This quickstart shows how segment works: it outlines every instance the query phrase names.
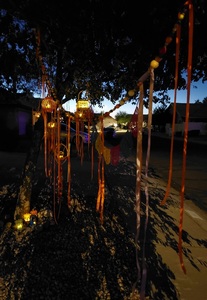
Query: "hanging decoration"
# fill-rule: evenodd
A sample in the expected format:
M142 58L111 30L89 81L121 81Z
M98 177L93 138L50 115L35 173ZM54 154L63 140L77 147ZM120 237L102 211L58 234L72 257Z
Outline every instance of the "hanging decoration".
M44 123L44 155L45 169L45 173L47 177L48 175L48 150L49 150L50 153L50 149L47 148L51 146L52 145L48 144L48 138L52 136L50 135L49 137L48 128L48 120L51 120L53 115L56 113L56 103L52 98L48 96L42 100L41 107L42 105L42 115ZM49 129L51 125L51 123L50 122L49 125Z
M186 10L185 6L188 6L189 14L189 34L188 57L188 62L187 71L188 75L187 94L186 116L185 125L185 130L183 152L182 180L181 184L180 203L180 214L179 235L178 248L180 263L183 271L186 275L186 269L184 265L182 250L182 231L183 223L184 201L185 182L186 162L187 145L188 127L189 110L190 94L190 89L192 66L192 56L193 34L193 8L192 1L187 1L184 6L183 11L178 13L178 18L177 22L173 28L171 35L166 38L164 47L160 49L160 53L155 59L151 61L150 66L148 70L138 81L137 87L141 87L150 74L150 95L149 104L148 127L148 147L147 151L146 170L145 177L147 178L148 174L147 173L149 161L150 153L151 122L152 104L152 93L154 82L152 71L158 67L163 55L167 52L167 47L172 41L173 36L177 31L176 48L176 62L175 85L175 100L176 98L177 83L178 73L178 56L180 45L180 23L184 18ZM139 280L141 280L140 300L145 300L146 271L145 244L143 249L142 264L142 277L141 274L141 270L139 266L138 257L137 255L136 263L138 272L137 280L133 287L133 295L135 292L135 288ZM138 150L136 161L137 163L137 177L136 194L137 214L137 233L136 237L138 237L140 226L140 215L139 194L140 181L141 151ZM162 205L165 203L168 196L171 183L172 169L173 138L173 134L172 134L170 158L170 166L168 184L167 190L164 198L160 205ZM145 234L148 220L148 191L147 182L145 181L146 209ZM139 149L139 144L138 140L141 139L139 129L139 119L143 117L141 113L137 122L137 149ZM174 111L173 120L173 127L175 120L175 115L176 111ZM137 114L140 114L139 110Z
M96 205L96 209L99 213L100 214L100 218L101 224L103 224L103 220L104 202L104 196L105 198L104 191L105 187L104 170L104 141L103 122L103 117L100 118L101 124L101 130L96 141L96 149L97 149L99 154L98 157L98 186L99 184L98 190L97 201Z
M186 161L189 109L192 62L193 26L193 9L192 0L185 2L183 9L178 14L178 18L170 34L166 38L164 44L159 50L158 55L150 62L148 70L140 77L135 88L130 90L124 98L109 111L104 113L100 118L101 125L101 129L92 143L88 142L88 149L91 148L91 166L93 170L94 146L98 153L98 192L96 204L96 209L100 215L100 220L103 225L104 199L105 182L104 175L104 170L105 164L118 165L120 154L124 148L120 145L109 148L104 145L103 119L122 106L132 97L139 93L139 103L136 108L130 124L130 128L133 136L137 138L136 169L136 212L137 216L136 229L136 241L138 241L141 217L140 204L142 161L142 136L144 83L150 76L149 99L148 130L148 144L146 161L145 180L148 177L148 168L150 157L151 128L152 120L152 106L154 83L154 72L159 66L176 32L176 50L175 91L174 100L176 104L176 94L178 83L178 68L181 34L181 23L188 9L189 12L189 30L188 63L187 69L188 71L186 117L184 137L183 157L180 208L179 239L178 249L181 266L185 274L186 272L182 255L182 234L184 203ZM61 130L60 126L61 118L61 107L49 80L40 50L40 33L38 30L36 34L37 48L37 57L42 73L42 94L44 95L41 106L41 111L44 122L44 144L45 174L50 177L54 189L53 193L54 201L54 215L56 222L59 214L62 198L63 188L63 163L67 161L68 207L71 203L70 195L71 177L70 154L70 127L72 118L69 113L67 117L67 136L66 143L61 143ZM80 139L79 133L84 130L84 126L87 125L89 137L90 135L90 127L94 125L94 114L91 105L88 91L85 92L85 98L80 98L83 91L79 91L76 107L76 111L73 119L76 125L76 149L82 164L84 154L83 147L83 143ZM175 121L176 106L174 105L170 158L169 175L166 193L160 205L164 205L169 195L172 177L173 155L173 141ZM141 280L141 285L140 300L145 299L146 271L145 247L143 250L143 256L142 273L138 261L138 252L136 255L138 270L138 280ZM146 206L145 233L147 229L149 202L147 179L145 185ZM47 87L48 94L45 98L45 87ZM123 155L128 155L126 150ZM136 282L133 288L135 289ZM57 213L57 206L59 209Z
M78 95L78 99L77 99L75 116L76 128L76 148L78 153L81 158L81 164L83 161L84 152L83 149L83 141L80 137L79 131L84 131L85 124L87 124L88 130L88 134L90 138L90 126L92 125L94 114L93 110L90 104L88 96L88 92L85 93L87 98L85 99L81 99L80 97L83 92L84 91L80 91ZM90 139L89 137L88 144L88 149L90 144Z

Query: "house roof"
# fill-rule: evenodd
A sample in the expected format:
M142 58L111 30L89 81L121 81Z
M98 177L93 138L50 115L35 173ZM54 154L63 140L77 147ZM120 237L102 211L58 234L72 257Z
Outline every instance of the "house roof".
M207 119L207 104L203 103L190 103L189 106L189 117L191 120L194 119ZM186 103L176 103L176 112L184 119L186 115ZM174 104L175 103L171 103L168 107L167 110L170 110L172 114L173 111L174 105Z
M116 124L117 124L116 118L115 120L113 117L109 116L103 118L103 123L104 127L107 127L112 126ZM99 120L96 125L98 128L101 126L101 122Z
M38 109L38 106L39 108L41 102L41 98L35 98L29 93L22 93L12 94L12 93L2 89L0 89L0 105L3 106L10 106L23 107L26 109Z

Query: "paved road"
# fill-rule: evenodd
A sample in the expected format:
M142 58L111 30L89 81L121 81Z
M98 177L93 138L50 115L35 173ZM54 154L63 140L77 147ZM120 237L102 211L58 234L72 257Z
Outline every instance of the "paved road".
M189 140L187 151L187 160L185 186L186 198L192 200L198 206L207 212L207 143L201 143ZM149 166L155 170L157 174L161 176L164 181L168 182L170 151L170 138L164 135L160 136L153 133L151 143L151 152ZM174 139L174 145L172 183L173 187L178 190L180 189L182 172L183 148L183 143L181 139ZM12 153L0 152L0 165L2 170L6 162L7 169L14 167L21 169L25 160L26 153L18 153L18 161L16 153ZM143 136L143 161L145 161L147 146L147 136ZM117 139L123 138L124 132L117 132Z
M185 191L186 199L190 199L197 205L201 208L207 211L207 154L207 143L199 143L189 139L187 147L186 169L185 184ZM155 169L157 172L163 179L167 183L169 175L170 149L170 145L171 141L170 138L156 135L152 135L151 146L151 153L149 166ZM172 178L172 186L177 189L180 190L182 174L183 156L183 143L182 139L175 139L174 142L173 163ZM147 139L148 138L144 137L143 150L143 154L145 155L147 147Z
M185 183L185 195L186 199L192 200L195 204L204 210L207 211L207 140L205 141L199 138L189 138L187 148L186 170ZM155 171L166 183L166 187L168 182L169 172L170 152L170 148L171 142L170 138L164 134L161 135L154 133L151 138L151 147L149 167L155 170ZM179 191L180 190L182 174L183 154L183 142L182 138L175 138L174 141L173 164L172 179L172 187ZM143 165L145 166L147 147L147 135L143 135ZM117 138L119 139L123 137L124 133L122 132L117 132Z

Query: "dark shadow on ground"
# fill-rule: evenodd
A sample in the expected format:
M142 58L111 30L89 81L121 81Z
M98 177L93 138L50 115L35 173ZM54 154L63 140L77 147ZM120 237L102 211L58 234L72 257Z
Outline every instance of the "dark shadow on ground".
M86 159L81 166L79 158L74 155L72 159L71 198L72 204L69 210L67 203L67 180L65 180L61 202L59 203L60 213L57 224L46 219L54 209L53 196L53 189L48 180L44 181L44 172L36 174L32 200L38 210L45 211L45 222L34 228L28 227L18 234L13 230L9 230L7 234L2 232L0 278L3 278L3 285L4 300L11 299L25 300L48 299L52 300L63 299L79 300L112 299L130 299L132 288L137 279L136 252L135 239L136 229L135 197L136 175L135 163L123 160L116 166L109 165L105 166L105 176L106 184L104 210L104 221L101 225L99 213L95 211L98 189L97 175L96 171L92 180L90 173L91 161ZM142 256L144 247L147 267L147 276L145 293L150 299L157 300L164 299L173 300L180 299L173 282L176 276L163 261L155 246L157 242L164 246L169 246L177 253L177 240L173 237L177 235L178 229L173 218L168 215L167 208L159 205L163 190L155 187L149 197L149 219L146 234L146 243L144 244L144 234L145 214L141 213L141 228L138 243L138 260L141 267L143 260ZM206 246L206 241L196 240L186 232L184 232L184 241L188 246L193 242ZM190 252L186 250L184 254L194 267L197 268ZM141 192L141 211L145 212L145 193ZM162 231L164 238L159 238L158 231ZM139 280L137 286L139 292L141 287L141 280ZM155 176L151 170L150 176Z

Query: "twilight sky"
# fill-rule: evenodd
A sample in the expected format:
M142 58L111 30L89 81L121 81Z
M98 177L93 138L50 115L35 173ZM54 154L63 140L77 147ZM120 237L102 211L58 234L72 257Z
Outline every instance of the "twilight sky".
M191 92L190 103L194 103L197 99L201 101L206 97L207 97L207 81L203 84L202 82L198 82L196 83L192 83L191 86ZM114 111L111 115L113 117L119 112L125 112L129 114L133 114L135 110L135 105L133 105L129 103L126 103L118 109ZM114 108L114 106L110 101L106 100L104 104L104 105L103 109L101 109L97 106L93 107L94 112L97 113L104 111L102 112L107 112L112 109ZM186 103L187 99L187 90L177 91L177 103ZM64 109L69 110L67 111L75 112L76 108L76 101L71 100L67 103L63 105ZM168 94L172 100L170 100L173 104L174 100L174 90L170 90ZM148 114L148 110L144 108L144 114ZM155 106L153 106L154 110Z

